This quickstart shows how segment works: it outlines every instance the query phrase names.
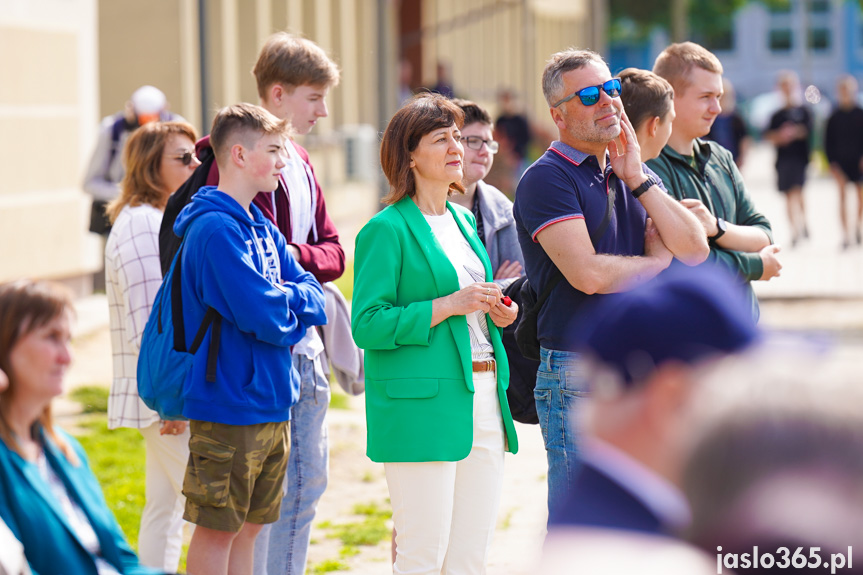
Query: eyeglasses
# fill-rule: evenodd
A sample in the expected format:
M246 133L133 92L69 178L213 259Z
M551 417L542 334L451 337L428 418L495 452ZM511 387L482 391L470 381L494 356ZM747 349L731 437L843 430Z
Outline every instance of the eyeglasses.
M192 163L193 159L198 159L195 153L191 151L187 151L182 154L173 155L169 154L166 156L179 160L184 166L188 166Z
M485 140L478 136L463 137L461 141L468 147L479 152L482 148L483 144L487 146L490 153L495 155L499 150L499 143L493 140Z
M614 78L600 85L592 86L587 87L573 93L557 102L551 107L557 107L571 100L577 96L583 105L588 106L596 105L600 98L600 89L613 98L619 97L621 93L621 80L618 78Z

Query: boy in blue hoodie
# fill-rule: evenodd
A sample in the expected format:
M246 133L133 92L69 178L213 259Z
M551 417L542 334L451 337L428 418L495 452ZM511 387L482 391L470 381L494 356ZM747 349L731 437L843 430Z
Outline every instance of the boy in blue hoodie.
M263 525L278 520L288 452L287 421L299 395L299 376L291 363L291 347L302 339L309 327L326 323L324 294L318 281L295 262L281 233L251 201L261 191L272 191L277 187L281 168L285 166L286 123L256 105L241 104L224 108L215 117L210 138L220 172L219 186L203 187L178 216L173 230L186 243L181 255L183 310L186 325L199 325L210 306L222 316L222 322L215 384L206 382L207 353L197 354L184 388L184 415L191 421L190 456L183 487L187 500L184 518L197 525L189 549L187 567L189 573L252 573L254 540ZM209 333L200 348L209 348Z

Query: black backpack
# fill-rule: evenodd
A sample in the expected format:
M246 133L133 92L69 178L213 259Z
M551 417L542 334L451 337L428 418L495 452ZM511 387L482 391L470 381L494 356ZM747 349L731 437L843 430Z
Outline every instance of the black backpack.
M519 307L518 315L513 323L502 330L502 342L507 353L510 375L509 386L507 390L507 399L513 419L519 422L529 424L537 424L538 420L533 392L536 382L536 376L540 361L525 357L520 350L516 342L516 331L524 316L524 303L522 299L522 288L527 285L527 277L523 275L504 289L503 294L511 298Z
M201 163L187 180L169 198L164 213L159 234L159 244L160 260L163 276L166 275L181 244L181 238L174 233L173 226L181 210L189 203L200 188L205 186L207 178L214 160L214 154L211 147L203 147L197 156Z
M519 307L518 316L512 324L503 329L502 342L506 350L510 371L510 379L507 394L508 402L513 419L521 423L532 424L539 423L535 404L534 393L537 372L540 362L540 345L538 339L538 315L551 292L564 277L557 267L542 293L537 296L526 276L522 276L503 290L503 294L511 298ZM610 222L615 196L614 187L610 185L608 189L606 210L602 222L590 237L594 245L604 236Z

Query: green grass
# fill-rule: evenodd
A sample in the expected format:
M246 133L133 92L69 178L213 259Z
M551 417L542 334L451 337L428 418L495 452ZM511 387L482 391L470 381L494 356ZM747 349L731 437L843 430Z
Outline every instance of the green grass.
M70 399L79 403L82 405L83 413L107 413L108 405L109 390L102 386L94 386L84 386L73 390L70 394Z
M354 263L352 259L346 262L344 274L339 278L333 282L337 286L344 296L346 300L351 301L352 297L354 273Z
M349 569L349 566L343 561L335 559L328 559L314 565L309 573L316 575L338 571L345 571Z
M344 547L372 546L391 537L391 528L387 523L391 517L391 510L380 508L375 502L366 504L356 504L351 512L364 518L356 522L334 524L330 522L323 522L318 526L330 532L326 535L331 538L338 538L342 543Z
M498 519L498 530L505 530L510 528L511 524L512 517L516 510L515 508L510 508L504 516Z
M107 501L123 531L133 548L137 549L137 544L141 513L145 504L144 489L145 457L143 437L137 430L126 428L108 431L105 417L95 417L78 425L87 432L78 438L88 455L91 467L101 485Z
M331 385L331 397L329 407L332 409L339 409L346 410L350 409L350 404L348 396L344 393L340 391L341 387L337 392L337 388Z
M107 502L132 548L137 551L140 521L145 501L145 451L143 438L137 430L126 428L108 430L106 415L95 415L77 424L82 431L77 437L87 453L91 467L101 486ZM184 545L180 563L180 572L185 572L186 556L188 545Z

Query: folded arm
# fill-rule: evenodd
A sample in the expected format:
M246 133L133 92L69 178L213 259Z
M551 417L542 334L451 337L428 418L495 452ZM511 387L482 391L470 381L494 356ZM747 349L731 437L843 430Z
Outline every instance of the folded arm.
M536 235L536 239L569 283L576 289L586 294L603 293L611 293L623 291L631 284L643 282L656 276L669 265L672 258L670 251L665 247L654 227L645 237L645 256L625 256L597 254L591 242L585 222L581 218L565 220L546 227Z

